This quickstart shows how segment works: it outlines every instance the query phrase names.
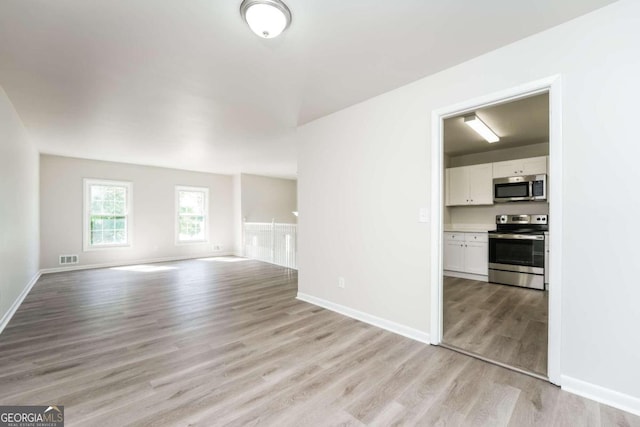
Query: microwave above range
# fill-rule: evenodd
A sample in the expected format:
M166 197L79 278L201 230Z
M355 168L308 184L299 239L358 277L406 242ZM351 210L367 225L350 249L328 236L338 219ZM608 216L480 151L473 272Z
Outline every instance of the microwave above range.
M518 176L503 178L493 178L493 194L495 203L526 201L547 201L547 174L540 174L538 175Z

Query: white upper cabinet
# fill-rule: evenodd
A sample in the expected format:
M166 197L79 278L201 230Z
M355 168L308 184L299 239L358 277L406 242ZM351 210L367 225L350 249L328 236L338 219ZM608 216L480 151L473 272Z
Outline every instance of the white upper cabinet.
M475 205L488 205L493 204L493 192L492 169L492 164L480 164L482 165L470 166L468 171L469 185L469 196L470 204Z
M468 172L466 167L460 167L456 168L452 168L448 170L449 186L449 205L452 206L469 204L469 191Z
M493 204L492 189L492 164L482 164L478 165L452 168L447 169L446 174L446 206L473 205L486 205Z
M547 174L547 156L542 156L540 157L529 158L507 161L493 163L493 177L498 178L526 175Z

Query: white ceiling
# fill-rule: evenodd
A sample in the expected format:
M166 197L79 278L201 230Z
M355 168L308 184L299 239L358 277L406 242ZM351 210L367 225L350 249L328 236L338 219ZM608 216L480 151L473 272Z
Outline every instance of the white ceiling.
M224 173L244 172L287 177L296 175L295 126L302 124L553 26L610 3L615 0L447 0L286 0L294 18L291 26L279 39L263 40L252 34L239 15L239 0L0 0L0 85L5 89L41 152L71 156Z
M549 93L545 93L515 101L478 109L474 113L501 138L498 142L490 144L464 123L464 117L470 113L465 114L444 120L444 152L451 156L455 156L516 147L545 142L549 142Z

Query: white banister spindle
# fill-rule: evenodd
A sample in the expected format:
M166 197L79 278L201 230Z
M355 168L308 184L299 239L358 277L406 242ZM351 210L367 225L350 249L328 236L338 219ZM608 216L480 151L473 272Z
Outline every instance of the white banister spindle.
M245 222L243 231L244 235L245 256L249 258L267 262L290 268L297 269L297 224L277 223L273 221L270 223L251 223Z

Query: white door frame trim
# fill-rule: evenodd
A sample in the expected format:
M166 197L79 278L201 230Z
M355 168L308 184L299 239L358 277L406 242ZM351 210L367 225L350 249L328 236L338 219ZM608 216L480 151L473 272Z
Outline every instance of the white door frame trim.
M443 145L443 120L449 117L472 111L478 108L499 104L540 93L549 92L550 121L549 160L549 168L550 184L548 188L548 196L550 207L550 229L549 248L550 252L549 295L548 375L549 381L560 386L561 376L561 323L562 255L563 218L562 193L563 184L562 167L562 110L561 75L552 76L469 100L433 111L431 117L431 219L430 256L431 309L430 344L439 345L442 339L442 322L443 314L442 299L443 277L443 234L444 188L443 184L444 168Z

